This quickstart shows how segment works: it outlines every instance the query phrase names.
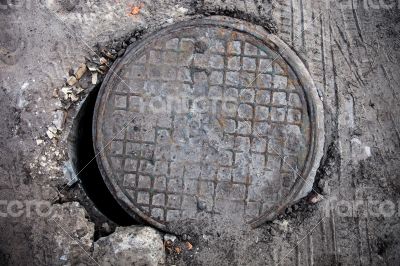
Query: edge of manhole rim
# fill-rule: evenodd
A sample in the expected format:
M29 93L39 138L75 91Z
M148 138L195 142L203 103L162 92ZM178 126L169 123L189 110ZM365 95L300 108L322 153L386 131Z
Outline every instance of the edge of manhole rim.
M137 43L128 47L124 57L118 59L114 62L103 81L99 90L99 96L96 101L93 118L92 131L93 144L99 169L106 184L109 190L113 192L117 201L128 214L139 221L144 221L162 230L168 231L167 224L160 223L144 213L128 199L119 186L115 184L115 180L111 178L105 178L113 175L109 168L106 160L104 157L106 147L98 147L98 143L102 143L102 135L97 133L100 131L98 127L99 116L103 115L100 111L103 101L108 97L103 97L109 81L114 78L123 65L124 58L129 54L142 49L144 45L153 40L159 35L166 34L171 30L176 30L177 28L207 26L207 25L224 27L248 34L261 41L266 45L270 47L275 47L274 52L281 56L284 60L293 70L300 83L306 97L310 115L310 128L311 132L310 145L310 149L303 169L296 179L294 184L288 195L280 200L280 203L271 207L257 218L248 222L251 227L255 228L268 221L275 219L277 215L290 205L296 202L307 195L312 189L316 173L319 167L323 154L325 138L324 117L323 101L319 96L316 86L309 72L304 63L292 48L276 35L269 33L262 27L242 20L221 16L212 16L204 18L197 18L192 20L179 22L154 31L146 35Z

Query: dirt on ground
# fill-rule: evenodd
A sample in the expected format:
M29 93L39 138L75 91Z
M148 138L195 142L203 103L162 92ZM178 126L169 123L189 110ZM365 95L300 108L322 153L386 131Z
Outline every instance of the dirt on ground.
M0 156L0 226L1 232L0 265L108 265L119 257L112 257L108 246L112 244L116 253L126 250L148 253L151 258L120 256L126 263L181 265L398 265L400 261L400 146L400 68L400 6L396 3L376 3L372 1L356 1L254 0L180 1L176 0L130 1L120 0L40 1L0 1ZM304 62L314 81L324 105L325 119L325 141L324 154L318 170L313 192L281 214L277 219L250 230L241 231L230 228L209 231L182 223L185 234L175 236L145 228L126 215L101 184L96 183L100 175L96 168L91 140L91 114L99 86L114 60L123 55L127 47L163 27L177 22L215 15L232 17L263 26L267 32L275 34L291 47ZM86 65L83 75L76 73Z

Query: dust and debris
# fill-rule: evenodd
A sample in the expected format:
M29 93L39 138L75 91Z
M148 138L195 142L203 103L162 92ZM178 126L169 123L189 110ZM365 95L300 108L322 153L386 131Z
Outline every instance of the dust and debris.
M65 124L66 116L66 112L63 110L56 110L54 113L54 117L53 124L59 131L63 130L64 124Z
M98 75L95 71L94 73L93 71L91 81L93 85L96 85L98 82Z
M79 99L76 94L81 92L81 88L77 87L73 86L75 87L64 87L59 91L59 95L62 100L67 101L75 102L79 100ZM60 93L61 91L61 95Z
M175 6L177 11L180 15L186 15L184 14L188 13L188 9L180 6L178 5Z
M63 169L64 178L68 181L67 185L70 186L71 186L77 182L78 180L78 178L73 169L72 165L69 161L65 163Z
M192 250L193 248L193 246L190 242L186 241L185 243L187 250Z
M278 229L283 232L288 232L289 230L289 224L288 220L278 220L273 222L278 225Z
M89 70L89 71L93 72L97 71L97 66L93 63L88 63L87 66Z
M99 60L101 65L107 65L108 61L106 58L102 57L101 56L100 60Z
M317 193L312 193L312 194L309 199L309 202L313 204L315 204L321 201L322 199L323 201L323 196Z
M178 238L174 235L169 234L165 234L164 237L164 241L171 241L172 243L176 241L177 239Z
M77 78L78 80L81 79L81 78L85 73L87 71L87 67L86 64L82 63L83 64L80 64L76 72L75 73L76 80Z
M191 242L187 240L187 237L182 237L182 239L177 239L179 238L173 235L167 234L165 235L164 236L164 246L168 254L172 256L180 256L185 255L193 250L193 245Z
M77 78L75 76L71 76L67 78L67 84L71 86L75 85L77 82Z
M46 132L46 134L50 140L54 139L59 137L59 132L56 127L52 126L49 126Z

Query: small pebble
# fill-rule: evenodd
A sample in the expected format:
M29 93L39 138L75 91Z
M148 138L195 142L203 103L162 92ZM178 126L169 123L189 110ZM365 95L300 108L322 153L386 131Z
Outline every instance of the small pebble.
M164 241L171 241L172 243L176 241L177 237L174 235L169 234L165 234L164 237Z
M187 241L191 239L191 237L189 235L185 234L184 235L183 233L182 238L183 241Z
M206 208L207 207L205 202L200 200L198 200L197 204L197 208L200 210L205 210Z

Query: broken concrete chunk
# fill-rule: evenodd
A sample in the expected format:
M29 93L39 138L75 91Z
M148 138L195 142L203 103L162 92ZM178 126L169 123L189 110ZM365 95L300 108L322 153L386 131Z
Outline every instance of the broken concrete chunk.
M273 221L275 222L273 223L278 225L278 229L283 232L288 232L289 228L289 222L287 220L283 220L281 221Z
M66 184L69 186L71 186L77 182L78 180L77 176L74 171L70 161L69 161L64 164L63 171L64 177L68 183Z
M86 75L79 80L79 84L78 88L82 89L83 90L88 89L91 84L91 72L90 75ZM77 91L78 95L80 92L78 93Z
M73 102L77 102L79 99L80 98L73 93L72 92L69 96L70 100Z
M109 223L106 222L101 225L102 231L103 229L105 233L109 234L113 231L111 231L111 227L110 227Z
M76 77L72 76L70 76L67 80L67 84L71 86L75 85L77 81Z
M164 241L171 241L172 243L176 241L177 237L174 235L169 234L165 234L164 237Z
M81 94L84 90L84 89L80 87L76 87L75 86L74 91L77 95Z
M101 238L94 243L93 257L98 261L100 265L165 265L165 256L164 247L161 235L154 229L149 227L133 226L129 227L118 227L114 233L106 237Z
M98 80L98 76L97 72L93 72L95 73L92 73L92 84L95 85L96 85Z
M108 70L108 66L104 65L100 66L99 66L98 70L99 72L104 73Z
M46 132L46 133L49 138L50 139L54 139L54 138L58 137L58 131L56 127L52 126L50 126Z
M94 72L97 70L97 65L92 63L88 63L87 66L89 70L89 71Z
M101 50L102 54L106 56L108 58L112 60L116 59L115 58L116 51L115 50L111 50L111 52L105 48L104 48L102 49Z
M181 15L185 15L188 11L188 9L183 7L178 7L177 10L177 12L181 14Z
M63 129L65 121L65 112L61 110L57 110L54 114L54 117L53 124L57 129L61 131Z
M72 94L72 88L70 87L63 87L62 89L61 87L61 92L60 97L65 100L68 100L69 99L71 94Z
M55 90L54 88L52 95L54 98L58 98L59 96L59 90L57 87Z
M103 64L107 64L108 60L106 58L102 57L100 59L100 64L105 65Z
M71 100L69 101L75 102L79 100L79 97L76 95L79 94L84 90L82 88L78 87L64 87L62 88L61 89L61 93L60 97L65 100Z
M46 133L49 138L50 139L54 139L56 136L57 135L52 132L48 130L47 132L46 130Z
M78 79L79 80L85 73L87 69L86 64L82 63L78 68L75 74L76 79Z
M55 240L55 246L52 247L52 251L55 257L63 261L62 265L92 265L94 262L93 258L86 255L89 254L93 242L94 228L94 224L88 220L86 211L79 203L75 202L69 202L71 203L57 204L52 205L52 215L49 220L49 227L55 228L55 231L50 231Z
M309 199L309 202L313 204L315 204L319 202L323 199L323 196L319 194L315 194L317 193L313 194Z
M72 88L70 87L63 87L62 89L61 87L61 92L64 94L68 94L72 93Z

